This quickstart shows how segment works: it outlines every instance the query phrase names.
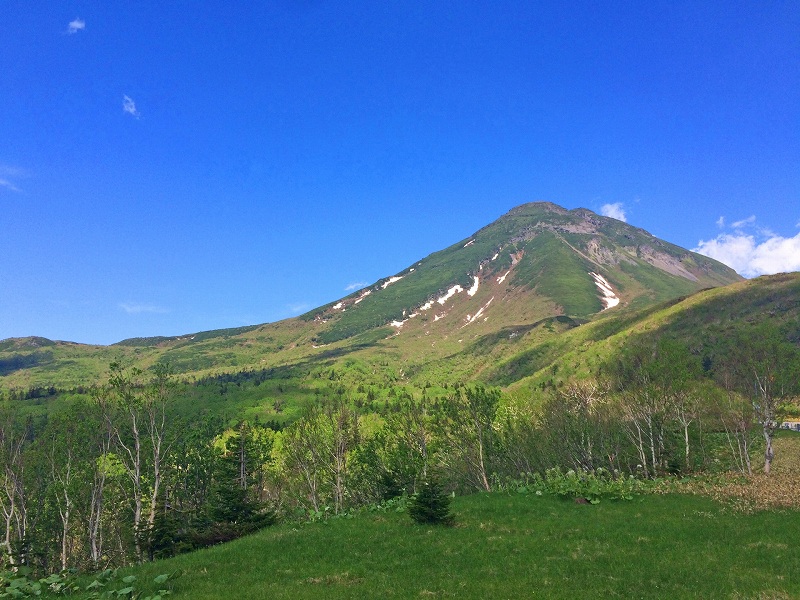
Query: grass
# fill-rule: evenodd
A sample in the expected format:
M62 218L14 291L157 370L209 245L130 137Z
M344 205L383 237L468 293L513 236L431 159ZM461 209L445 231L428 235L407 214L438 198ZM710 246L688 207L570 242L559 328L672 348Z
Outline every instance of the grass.
M147 564L133 571L145 582L159 574L181 569L186 573L174 583L174 598L210 599L223 597L258 598L510 598L533 597L562 598L590 597L627 598L800 598L800 520L795 510L740 514L708 498L676 494L642 497L631 502L605 502L591 507L546 496L492 493L459 498L453 502L458 524L454 528L426 527L413 524L405 512L368 513L306 525L280 525L237 541L166 561Z

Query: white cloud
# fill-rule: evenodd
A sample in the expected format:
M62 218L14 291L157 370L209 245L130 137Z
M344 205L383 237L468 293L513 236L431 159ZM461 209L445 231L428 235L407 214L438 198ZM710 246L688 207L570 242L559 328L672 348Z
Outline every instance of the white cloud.
M19 188L10 181L9 180L0 178L0 187L3 187L13 192L21 192L20 188Z
M719 228L723 228L725 225L725 218L724 216L720 216L716 223Z
M288 305L288 309L289 309L291 313L296 314L301 313L307 311L310 307L309 303L303 302L299 303Z
M134 100L125 94L123 97L123 111L133 116L138 119L140 115L136 107Z
M745 277L751 277L782 272L800 271L800 233L793 237L787 238L773 234L768 237L761 236L759 240L754 236L738 231L732 234L724 233L709 241L701 240L694 251L717 260L729 266ZM755 219L748 219L747 222L752 223Z
M72 21L68 25L67 33L71 35L77 33L77 32L85 29L85 21L77 17Z
M118 304L119 308L129 314L152 313L162 314L168 312L167 309L159 306L139 303L124 302Z
M345 287L345 291L354 291L360 289L364 287L369 284L366 282L353 282L355 283L351 283Z
M751 216L745 219L732 223L731 226L735 229L740 229L747 225L751 225L755 223L756 219L755 215L751 215Z
M619 202L615 203L604 204L601 208L601 214L605 216L613 218L619 220L623 222L627 222L623 204L624 203Z
M22 191L16 183L16 179L29 177L30 173L26 170L18 167L0 164L0 187L6 188L10 191L20 193Z

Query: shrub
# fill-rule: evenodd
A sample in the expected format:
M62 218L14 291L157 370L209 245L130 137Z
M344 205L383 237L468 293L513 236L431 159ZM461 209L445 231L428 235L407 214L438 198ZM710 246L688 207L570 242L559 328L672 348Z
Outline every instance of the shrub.
M634 496L646 492L648 488L647 483L637 479L632 475L626 476L620 473L614 473L602 468L591 471L581 471L569 470L565 473L558 467L546 470L544 478L539 473L529 474L524 481L518 481L513 485L519 493L534 493L538 495L545 493L573 499L583 498L594 504L600 503L601 499L614 500L632 500Z

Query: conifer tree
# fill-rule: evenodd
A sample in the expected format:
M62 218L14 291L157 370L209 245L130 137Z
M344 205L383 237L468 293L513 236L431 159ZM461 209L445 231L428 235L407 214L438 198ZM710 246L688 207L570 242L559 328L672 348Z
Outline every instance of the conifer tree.
M451 498L443 489L440 483L435 479L428 479L422 484L418 493L412 497L409 506L409 514L414 521L420 524L439 524L451 526L455 521L455 517L450 511Z

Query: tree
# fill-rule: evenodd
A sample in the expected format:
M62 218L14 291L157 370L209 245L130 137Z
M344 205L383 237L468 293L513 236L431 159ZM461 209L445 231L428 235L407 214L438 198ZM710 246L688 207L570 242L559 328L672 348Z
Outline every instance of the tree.
M90 557L93 568L99 568L101 558L103 554L103 517L105 504L106 486L109 474L108 461L110 456L113 436L113 427L111 421L111 408L108 401L107 396L101 388L94 388L91 393L92 404L96 409L98 420L97 426L89 437L89 445L93 447L92 462L91 500L89 507L87 523L90 549Z
M550 447L555 450L557 465L566 465L577 470L592 470L598 466L598 462L605 459L613 464L613 452L604 452L606 441L603 437L603 429L600 422L600 411L608 401L607 385L591 380L570 382L562 388L555 390L543 408L541 425L550 441Z
M399 486L398 493L403 489L416 490L420 479L425 481L429 466L429 458L433 441L432 425L428 399L424 395L419 401L410 396L397 401L397 411L388 416L386 422L386 450L385 457L387 470L390 471L395 480L395 484Z
M0 474L0 507L4 520L4 533L1 543L5 548L6 555L12 564L19 562L15 554L15 543L22 543L26 538L28 519L24 479L24 450L28 444L26 429L21 423L14 412L4 410L0 417L0 463L2 467Z
M281 432L281 442L280 446L287 471L300 480L301 487L305 488L305 496L310 503L313 510L319 513L321 505L321 494L322 454L319 450L325 442L316 406L312 405L306 409L303 415L289 427Z
M159 363L154 368L154 374L144 393L145 429L150 441L152 477L149 500L150 507L147 522L147 527L152 528L154 523L158 498L164 476L163 465L170 451L172 440L168 439L167 416L167 406L174 387L171 368L168 364Z
M129 480L135 553L138 561L142 561L142 548L141 541L146 530L153 525L159 493L163 478L162 465L171 445L167 440L167 406L172 388L169 367L161 364L155 366L151 380L146 383L142 381L143 372L136 368L125 369L119 362L111 362L109 381L105 393L111 400L107 403L112 410L111 424L115 443ZM144 498L148 498L149 512L143 524ZM147 477L144 472L148 450L150 472Z
M753 434L754 416L752 404L735 389L733 371L723 367L717 374L717 379L721 386L709 385L704 396L711 403L717 420L724 430L735 468L744 474L752 475L751 455L751 441Z
M773 439L778 423L780 406L797 394L800 386L800 351L791 343L786 338L775 325L767 322L737 333L727 351L726 359L735 374L735 384L739 392L750 399L755 417L761 428L765 443L764 472L769 474L774 457Z
M455 518L450 510L451 498L443 489L438 480L434 478L424 480L419 490L410 500L408 508L410 517L419 524L440 524L449 526L454 524Z
M101 424L93 405L79 402L50 417L44 430L37 441L41 446L46 456L46 469L49 476L49 496L56 508L61 530L59 560L61 570L80 565L79 559L74 548L80 548L83 534L78 533L76 519L91 514L92 481L95 474L94 465L98 457L97 448L92 442L94 437L102 434Z
M211 496L210 509L210 517L214 522L235 524L248 522L256 512L256 506L248 496L245 455L246 439L240 428L238 431L228 438L222 456L217 460Z
M635 448L645 476L654 476L667 469L669 459L672 452L678 450L668 446L668 427L673 421L682 427L684 445L683 456L685 467L690 468L690 443L689 428L696 418L695 405L692 394L693 383L700 371L700 361L680 342L663 337L655 341L640 339L629 343L604 370L610 378L612 390L618 393L621 399L628 436Z
M444 452L442 456L452 470L463 469L470 484L485 491L490 491L487 462L496 438L493 426L500 398L500 392L480 386L471 387L459 386L446 402L442 402L434 418L434 424L443 446Z

